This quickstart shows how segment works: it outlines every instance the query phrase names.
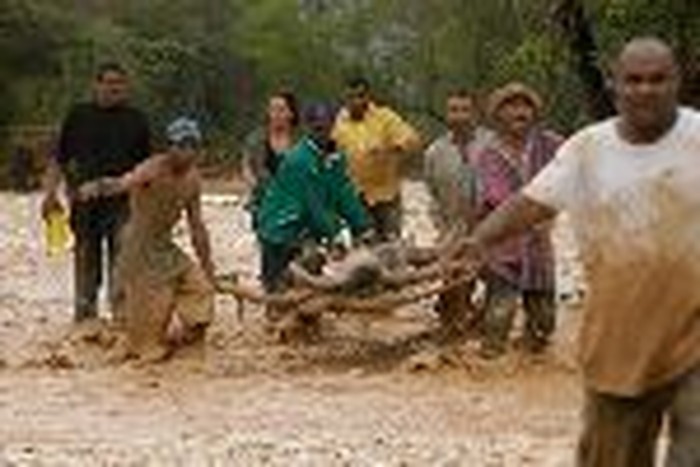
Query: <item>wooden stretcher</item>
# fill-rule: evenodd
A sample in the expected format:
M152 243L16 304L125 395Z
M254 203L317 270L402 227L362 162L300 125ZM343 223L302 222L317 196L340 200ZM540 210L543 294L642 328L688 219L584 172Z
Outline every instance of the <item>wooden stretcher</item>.
M440 264L432 254L421 254L416 260L410 261L399 268L376 268L365 280L365 284L348 289L344 284L334 283L323 276L309 274L303 267L295 263L290 268L293 286L278 294L266 294L258 285L237 280L235 276L222 276L218 278L216 288L218 293L234 296L238 300L239 310L239 318L243 317L245 304L250 303L273 307L284 310L289 313L308 316L326 313L343 314L343 313L366 314L389 313L397 309L438 295L475 279L479 268L479 264L466 262L462 259L449 264Z

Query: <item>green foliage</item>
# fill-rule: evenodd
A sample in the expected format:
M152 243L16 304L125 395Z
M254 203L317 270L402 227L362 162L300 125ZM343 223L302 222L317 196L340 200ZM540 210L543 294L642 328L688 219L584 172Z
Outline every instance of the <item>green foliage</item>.
M0 97L3 101L0 122L40 124L57 122L71 102L87 97L90 79L96 63L116 58L133 70L136 101L150 112L157 127L178 113L190 113L203 120L212 135L220 135L225 144L235 144L259 122L265 95L275 88L289 87L305 98L339 100L345 76L362 73L372 81L378 96L432 127L439 121L445 92L456 87L465 87L486 95L493 87L513 79L525 80L546 94L551 119L567 130L585 120L580 83L550 16L553 4L561 0L353 0L78 0L0 0ZM610 51L634 34L657 34L672 40L688 63L697 63L700 46L700 3L696 0L585 0L586 11L591 16L600 50Z
M21 86L29 87L29 82L41 75L52 75L56 69L55 57L50 51L57 46L60 40L58 23L53 15L39 9L32 3L16 0L0 0L0 9L3 13L0 17L0 98L4 104L0 108L0 124L14 118L16 114L16 107L19 103L15 89Z

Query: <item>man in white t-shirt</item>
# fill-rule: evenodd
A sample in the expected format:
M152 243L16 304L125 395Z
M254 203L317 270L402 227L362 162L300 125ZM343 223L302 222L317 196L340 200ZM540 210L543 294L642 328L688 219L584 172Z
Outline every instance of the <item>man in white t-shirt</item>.
M615 62L613 82L619 116L583 129L563 145L552 162L520 193L479 224L470 238L455 247L451 254L487 255L487 248L537 223L553 219L557 212L568 211L582 252L589 292L580 337L581 357L586 393L583 433L578 452L579 467L653 467L657 440L664 418L668 418L671 441L666 461L668 467L700 467L700 113L678 107L679 72L671 49L656 38L637 38L626 44Z

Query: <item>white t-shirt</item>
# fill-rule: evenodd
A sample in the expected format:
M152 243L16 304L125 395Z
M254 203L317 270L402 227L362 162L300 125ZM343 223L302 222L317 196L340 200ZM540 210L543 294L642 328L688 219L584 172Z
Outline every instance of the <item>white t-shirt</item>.
M616 118L591 126L579 132L562 146L554 160L523 190L526 196L540 203L570 213L574 232L581 248L589 291L581 338L582 363L589 385L596 390L622 395L636 395L676 378L700 363L700 113L682 108L674 127L657 142L647 145L632 145L619 137Z

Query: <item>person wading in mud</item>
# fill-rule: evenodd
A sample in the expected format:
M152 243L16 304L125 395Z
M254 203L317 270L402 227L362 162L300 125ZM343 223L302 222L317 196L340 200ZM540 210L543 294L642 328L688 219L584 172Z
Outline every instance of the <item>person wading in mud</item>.
M97 317L97 297L102 282L103 262L103 244L107 243L109 296L112 301L117 293L112 280L113 264L117 254L117 236L119 230L128 217L128 201L123 195L107 199L80 201L73 194L80 184L105 176L118 176L130 170L150 155L150 132L146 117L138 110L128 105L129 81L127 73L118 63L107 63L99 67L94 80L94 96L91 102L78 104L71 109L62 126L59 137L56 158L50 162L47 179L47 193L42 205L42 214L46 218L56 211L65 209L57 195L62 176L66 176L70 203L70 222L75 238L74 259L75 303L74 320L80 322ZM116 311L112 302L112 312Z
M313 104L306 109L305 116L307 134L286 154L261 201L258 227L256 231L262 250L262 279L265 290L270 293L276 293L285 289L288 265L301 255L304 243L334 243L344 228L349 228L355 237L367 233L369 226L369 220L355 187L348 174L346 156L338 150L331 136L333 113L329 105Z
M253 133L246 143L243 152L243 174L250 187L249 198L246 208L250 211L253 230L257 232L259 225L260 206L264 197L265 191L270 185L287 152L293 149L300 138L299 129L301 117L299 111L297 99L293 93L286 91L279 91L272 94L268 99L265 122L263 129ZM264 249L260 248L260 270L264 271L267 264L264 257Z
M694 467L700 464L700 264L700 113L678 106L679 71L672 52L664 42L654 38L637 38L626 44L615 61L613 82L619 116L581 130L563 145L552 162L522 191L478 225L471 237L454 245L447 255L462 254L472 258L487 254L488 248L513 235L539 223L549 221L560 211L568 211L583 256L588 286L580 343L586 397L583 432L578 452L579 467L653 467L656 445L664 417L669 421L670 443L666 461L667 467Z
M431 195L430 216L442 238L452 235L468 233L473 224L476 189L476 176L470 162L477 145L474 134L477 112L475 98L465 90L455 90L448 95L445 103L447 132L435 140L426 150L424 160L424 178ZM477 325L478 317L472 301L473 283L456 287L440 295L435 307L443 325L450 331L460 330L463 326Z
M346 105L338 114L334 126L332 136L341 151L347 154L349 173L361 196L371 221L376 242L387 242L401 237L401 219L400 172L402 156L420 151L421 141L418 132L393 110L386 106L375 103L372 98L369 82L363 78L356 78L347 83Z
M546 349L555 330L555 310L554 258L549 227L546 223L515 237L493 249L482 275L486 288L483 332L480 354L486 358L496 358L506 351L514 319L521 302L525 316L525 324L521 341L523 349L532 353L540 353ZM496 131L494 136L473 156L472 164L478 180L475 201L476 218L482 219L526 185L553 157L564 138L546 128L543 119L543 100L536 91L523 83L512 82L492 92L489 101L489 115Z
M287 151L291 150L300 138L299 129L300 117L297 99L294 94L288 91L279 91L270 95L267 104L264 127L259 131L254 131L245 143L243 151L243 175L250 187L250 198L248 206L253 220L253 226L255 229L257 210L266 188L274 176Z
M168 126L166 134L169 147L165 153L153 156L120 178L104 178L84 184L79 191L80 200L88 200L126 193L130 195L131 216L122 233L120 251L117 261L116 278L121 294L118 303L125 318L128 356L151 362L166 359L178 345L203 343L205 332L212 318L214 293L213 287L214 267L211 259L209 235L201 217L200 178L196 165L200 152L201 134L196 121L180 118ZM174 242L172 229L185 212L199 266L193 262Z

